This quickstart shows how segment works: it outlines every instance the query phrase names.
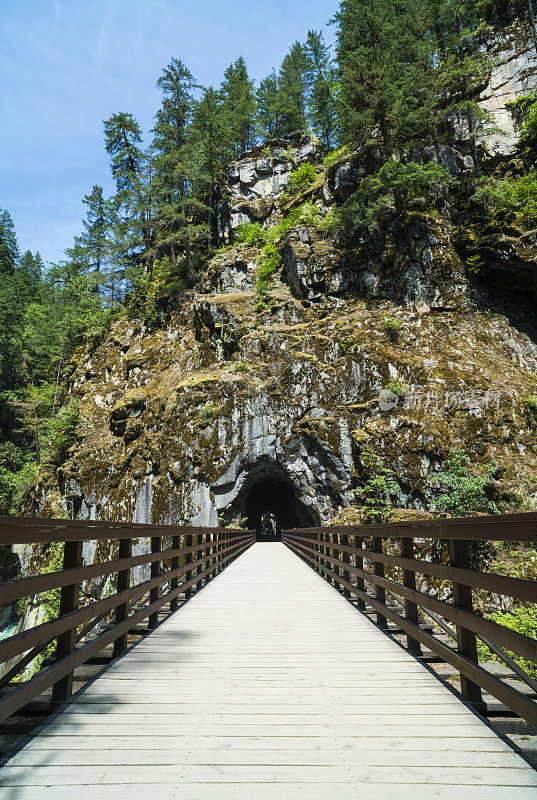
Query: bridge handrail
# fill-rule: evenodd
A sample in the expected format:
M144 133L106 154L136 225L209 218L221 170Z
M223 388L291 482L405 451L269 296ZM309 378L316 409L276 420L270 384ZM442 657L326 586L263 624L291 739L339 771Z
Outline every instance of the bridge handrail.
M480 689L484 689L532 724L537 726L537 702L480 666L478 662L477 637L506 663L535 691L537 683L503 648L537 665L537 640L487 619L474 610L472 590L480 589L526 602L537 603L537 581L472 570L469 545L473 541L513 541L537 543L537 514L512 515L405 523L383 523L370 525L300 529L282 531L282 541L347 597L356 600L359 608L365 610L366 604L376 612L378 625L386 629L389 620L406 633L408 650L420 656L422 644L460 671L462 697L479 708L484 708ZM439 539L449 542L450 564L425 561L415 557L415 541ZM417 589L417 575L423 575L451 582L452 603ZM450 647L420 626L420 614L427 616L456 642L456 647ZM385 566L397 569L399 576L386 577ZM393 546L399 539L400 554L393 553ZM395 599L398 605L388 604L387 595ZM492 526L491 535L484 535L488 525ZM392 552L387 552L389 541Z
M221 571L255 541L255 532L240 529L183 527L126 523L0 517L0 541L1 545L63 543L63 568L54 572L17 579L0 583L0 603L9 603L53 590L60 590L59 614L55 618L18 632L0 641L0 663L17 659L0 681L1 689L47 646L56 640L56 659L29 680L0 694L0 721L11 715L44 691L52 687L52 700L66 700L72 692L74 670L109 644L114 644L114 657L126 651L128 631L147 619L149 630L158 624L158 613L167 602L171 613L178 608L179 596L184 593L187 599ZM110 596L81 605L79 599L79 587L85 580L117 574L115 592ZM83 543L96 540L115 540L117 556L94 564L83 565ZM81 644L80 640L94 625L114 612L115 620L108 630ZM151 553L132 556L133 539L150 538ZM151 578L132 584L132 568L149 565ZM133 608L145 597L149 598L147 604ZM79 626L89 622L81 631Z

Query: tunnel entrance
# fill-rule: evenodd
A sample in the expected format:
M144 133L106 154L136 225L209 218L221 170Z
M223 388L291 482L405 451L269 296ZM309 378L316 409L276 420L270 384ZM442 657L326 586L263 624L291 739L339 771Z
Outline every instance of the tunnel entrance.
M246 478L239 494L229 510L234 516L238 513L247 528L256 531L258 541L270 541L279 540L283 529L317 525L319 521L316 512L309 509L299 497L293 482L279 464L262 460L257 463L254 469Z
M282 479L274 477L267 477L255 482L248 493L245 505L245 513L247 528L256 530L258 541L264 541L280 539L282 529L299 527L300 523L296 508L296 504L292 485Z
M240 491L225 505L217 502L221 524L233 526L239 525L256 532L258 541L272 541L280 539L282 530L290 528L313 527L320 525L320 516L313 504L314 501L303 495L283 466L271 458L262 455L253 463L247 464L246 476L242 477ZM219 493L230 495L230 488L228 484L223 487L216 485L211 487L217 500Z

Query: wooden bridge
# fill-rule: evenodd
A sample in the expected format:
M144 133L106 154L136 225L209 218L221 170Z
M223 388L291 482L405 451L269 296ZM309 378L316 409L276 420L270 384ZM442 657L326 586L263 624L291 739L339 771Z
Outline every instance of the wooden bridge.
M0 657L5 663L0 708L4 720L50 689L55 712L8 756L0 772L0 800L100 800L161 798L183 800L296 800L388 800L452 800L464 793L465 800L529 800L537 797L537 773L480 715L490 694L537 727L536 682L513 660L512 653L537 664L537 641L489 621L472 609L475 589L537 603L537 582L472 570L472 543L496 540L537 543L535 513L426 523L285 531L280 542L256 542L253 532L104 523L1 518L0 544L34 544L37 551L63 541L63 570L0 584L0 603L7 604L59 588L61 593L58 616L0 641ZM73 694L73 673L107 647L113 647L112 660L84 688ZM476 639L483 640L512 671L513 680L501 680L477 661ZM433 653L461 672L460 695L441 681L428 665ZM15 684L16 675L55 639L56 653L31 680ZM112 542L112 557L90 565L83 565L84 542ZM112 576L113 593L96 600L79 590L92 580ZM424 541L447 544L433 561L418 558ZM132 555L133 542L150 536L150 553ZM406 648L392 638L394 627L406 634ZM436 585L436 592L424 591L423 576Z

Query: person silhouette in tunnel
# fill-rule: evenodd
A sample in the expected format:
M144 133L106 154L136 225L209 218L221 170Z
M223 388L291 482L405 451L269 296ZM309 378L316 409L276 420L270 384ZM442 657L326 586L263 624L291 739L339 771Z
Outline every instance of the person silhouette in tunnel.
M261 524L261 528L260 532L262 536L271 537L277 537L277 517L273 512L269 511L265 511L262 515L260 520Z

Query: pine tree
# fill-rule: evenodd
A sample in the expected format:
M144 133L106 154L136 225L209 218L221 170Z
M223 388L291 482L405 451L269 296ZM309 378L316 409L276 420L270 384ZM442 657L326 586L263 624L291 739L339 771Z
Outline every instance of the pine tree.
M20 257L16 271L17 281L21 298L24 305L25 306L40 299L41 290L43 285L44 265L39 252L34 255L29 249Z
M279 85L278 77L274 70L268 76L261 80L256 96L258 111L260 132L263 138L279 137L282 133L282 126L280 100Z
M216 226L216 199L215 188L219 173L225 168L227 159L228 137L224 110L220 95L213 87L204 90L202 98L195 104L193 120L189 133L191 149L196 165L197 176L193 183L192 189L207 209L207 221L210 245L218 240L218 232Z
M164 94L162 105L157 113L152 148L154 170L153 189L155 200L155 212L156 234L154 251L158 259L168 256L175 265L181 257L185 259L185 271L192 276L192 244L204 231L204 222L199 220L200 215L206 208L198 198L195 191L198 180L198 170L195 151L192 147L189 134L195 106L193 91L196 85L193 76L181 61L173 59L157 82Z
M185 144L188 126L191 122L194 99L192 92L196 82L187 67L178 59L172 59L171 63L165 68L157 83L164 95L161 107L157 112L152 149L154 157L156 189L162 201L165 194L172 203L177 196L181 197L187 192L187 180L179 181L172 177L175 169L181 158L181 151Z
M105 147L111 158L111 170L117 186L117 202L123 213L123 222L128 222L130 242L129 248L135 273L138 262L143 265L145 271L150 271L152 258L153 232L152 228L151 185L152 175L151 164L140 146L142 140L141 131L137 123L130 113L122 112L114 115L104 123Z
M340 109L344 140L355 143L365 143L373 138L380 143L386 160L406 146L421 142L430 131L427 119L433 96L437 88L433 79L434 51L428 35L427 16L419 0L401 0L397 4L390 0L378 0L374 5L367 0L343 0L336 18L339 24L338 39L338 57L341 84Z
M475 173L479 176L480 166L477 145L477 133L479 127L487 124L490 120L490 116L478 103L479 89L486 84L490 71L491 60L483 46L483 31L479 11L473 0L442 0L438 2L430 2L428 8L438 53L437 86L438 97L443 99L437 104L441 120L462 118L466 123L469 136ZM453 139L454 133L454 125L444 126L446 138Z
M221 96L223 100L223 111L229 132L229 138L230 156L238 158L255 144L257 137L257 108L254 81L249 78L246 62L241 56L225 70L223 82L221 88Z
M84 232L77 240L81 247L85 248L87 260L94 282L94 291L98 293L101 284L105 278L104 274L109 250L110 216L108 204L104 198L102 186L94 185L91 193L85 196L82 202L88 207L86 217L83 221Z
M17 387L20 383L23 371L22 356L22 301L16 273L20 255L13 223L7 210L0 209L0 391Z
M337 113L334 95L336 80L336 70L328 47L325 42L321 31L309 30L307 40L304 50L309 63L308 68L308 78L310 102L310 115L313 128L328 149L334 144L337 130Z
M310 67L310 63L305 49L299 42L295 42L283 60L279 73L279 106L281 110L282 132L285 135L298 130L303 131L308 127L307 110L308 96L308 82Z

